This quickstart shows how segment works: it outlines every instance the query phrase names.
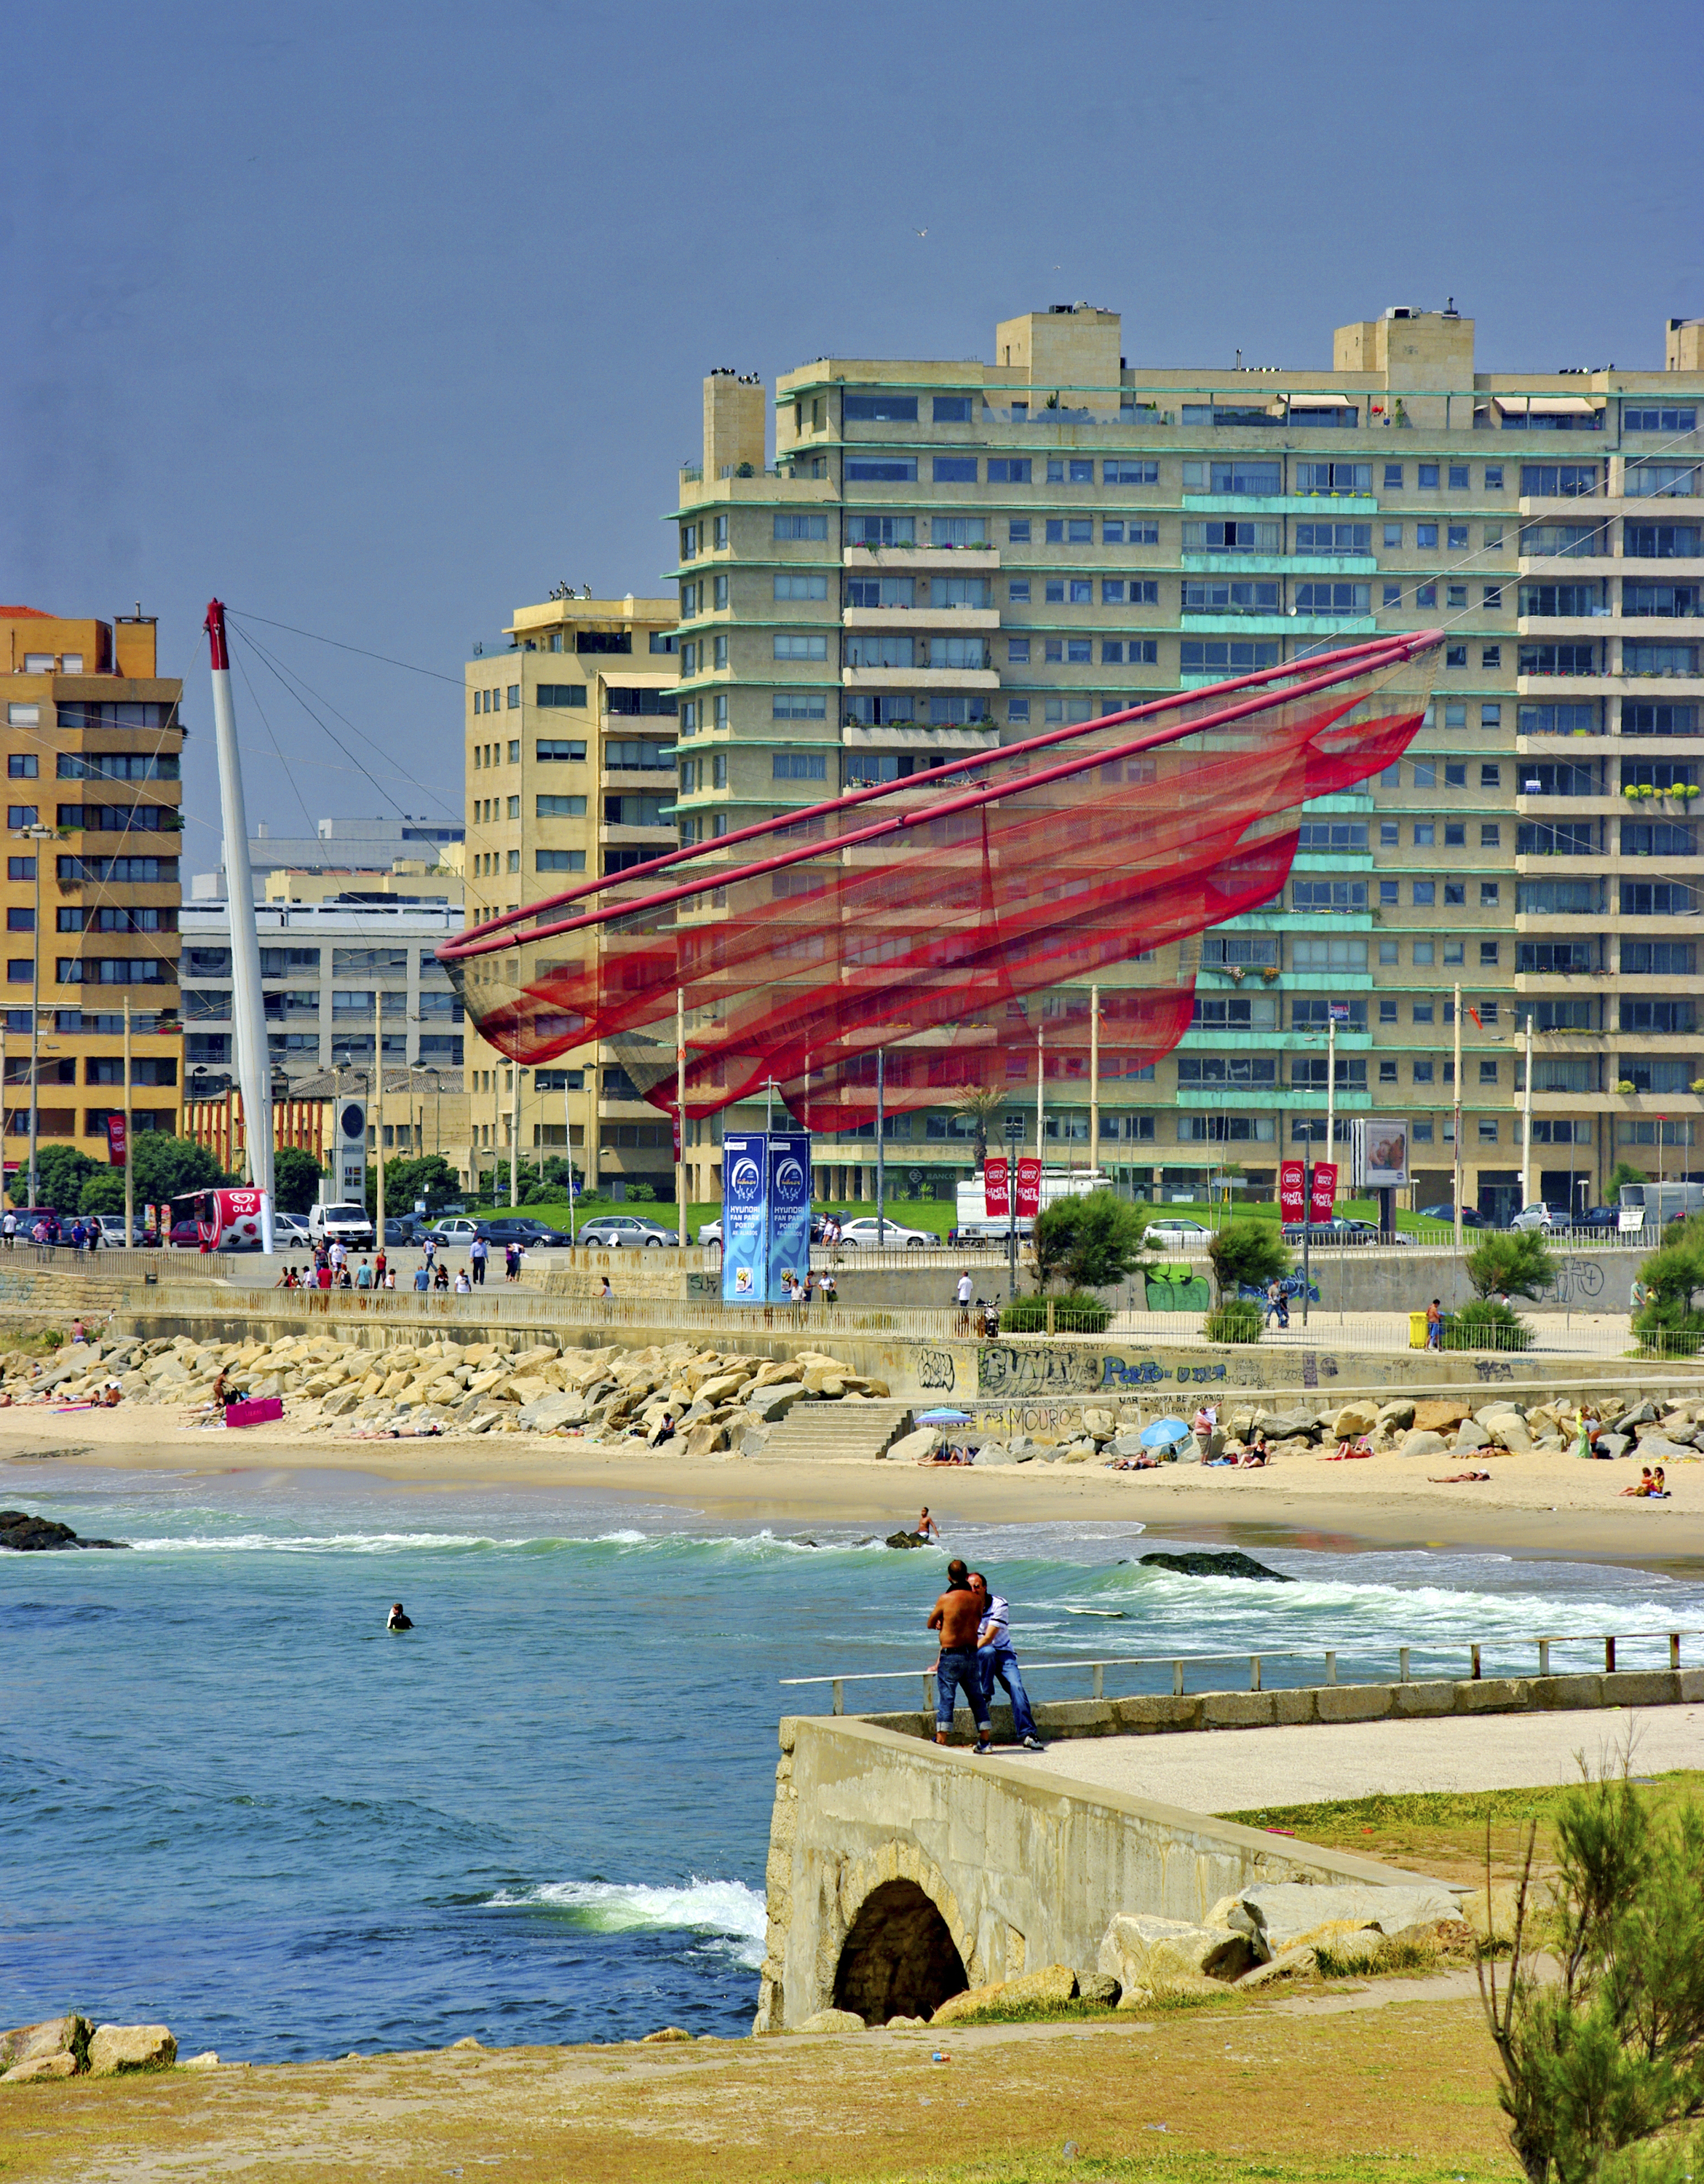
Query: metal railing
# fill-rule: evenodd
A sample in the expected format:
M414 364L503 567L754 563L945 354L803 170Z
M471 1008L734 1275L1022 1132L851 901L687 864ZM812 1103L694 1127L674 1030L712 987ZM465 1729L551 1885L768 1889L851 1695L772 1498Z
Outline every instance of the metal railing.
M9 1250L0 1247L0 1271L31 1267L36 1271L84 1274L128 1281L141 1279L152 1282L168 1277L186 1279L226 1279L231 1277L234 1255L170 1249L103 1248L79 1251L69 1246L38 1245L19 1239Z
M1441 1638L1397 1647L1397 1682L1484 1680L1483 1658L1488 1649L1536 1648L1538 1676L1551 1676L1552 1647L1582 1646L1602 1648L1604 1674L1618 1674L1618 1646L1647 1641L1667 1641L1669 1673L1681 1669L1681 1639L1704 1635L1704 1630L1684 1627L1679 1630L1601 1634L1552 1634L1526 1639ZM1187 1695L1187 1671L1193 1665L1239 1660L1248 1662L1247 1685L1197 1686L1203 1696L1243 1690L1262 1691L1264 1663L1284 1660L1323 1661L1324 1672L1321 1684L1289 1685L1281 1688L1333 1688L1339 1685L1339 1659L1346 1652L1373 1656L1373 1646L1357 1647L1269 1648L1256 1652L1229 1651L1182 1654L1136 1655L1022 1663L1024 1676L1063 1670L1090 1673L1092 1700L1104 1701L1105 1669L1170 1669L1173 1697ZM937 1671L911 1669L777 1680L782 1688L830 1685L833 1716L844 1714L844 1687L849 1684L903 1681L921 1676L924 1711L933 1712L936 1703ZM1466 1680L1446 1676L1414 1677L1411 1668L1416 1650L1429 1656L1465 1654L1468 1672ZM1359 1680L1369 1685L1389 1681L1386 1676ZM1388 1659L1389 1647L1378 1650L1378 1658ZM1595 1670L1564 1671L1584 1674Z

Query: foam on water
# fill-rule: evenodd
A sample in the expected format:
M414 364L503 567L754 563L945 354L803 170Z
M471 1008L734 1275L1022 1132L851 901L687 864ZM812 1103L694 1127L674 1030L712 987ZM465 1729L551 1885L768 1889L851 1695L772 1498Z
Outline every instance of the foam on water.
M543 1907L590 1930L602 1933L691 1932L728 1944L728 1954L749 1970L756 1970L762 1962L766 1923L766 1900L760 1892L738 1881L705 1880L694 1876L686 1885L672 1887L599 1882L558 1882L498 1890L485 1901L490 1908Z

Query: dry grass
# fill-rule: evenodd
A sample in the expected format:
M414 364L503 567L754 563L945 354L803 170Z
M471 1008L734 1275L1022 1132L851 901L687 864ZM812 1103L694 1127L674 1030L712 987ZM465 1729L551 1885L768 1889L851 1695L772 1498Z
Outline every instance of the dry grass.
M1138 2023L1080 2023L642 2048L463 2052L226 2073L18 2087L0 2097L0 2173L9 2184L76 2178L79 2184L191 2184L214 2175L240 2176L246 2184L321 2184L476 2174L596 2184L1047 2184L1061 2178L1207 2184L1242 2178L1340 2180L1399 2176L1407 2184L1513 2178L1495 2103L1488 2048L1475 2002L1399 1998L1358 2009L1349 1995L1274 2003L1248 1997L1209 2010L1155 2014Z

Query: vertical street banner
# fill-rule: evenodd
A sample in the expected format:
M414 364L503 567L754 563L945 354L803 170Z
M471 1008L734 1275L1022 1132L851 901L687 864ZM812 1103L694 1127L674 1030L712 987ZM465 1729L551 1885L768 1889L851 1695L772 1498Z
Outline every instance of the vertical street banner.
M766 1301L766 1145L763 1133L729 1134L723 1139L723 1242L722 1301L734 1304L757 1304Z
M1010 1184L1009 1162L1005 1156L990 1153L985 1157L983 1171L985 1211L988 1217L1007 1218L1010 1213Z
M1034 1219L1039 1210L1043 1162L1039 1156L1022 1156L1016 1162L1016 1205L1019 1219Z
M1333 1217L1337 1188L1338 1168L1335 1163L1321 1162L1314 1164L1310 1219L1315 1223L1328 1222Z
M677 1166L682 1162L683 1151L683 1138L681 1111L677 1106L671 1110L672 1136L672 1158ZM687 1240L685 1231L685 1207L677 1209L681 1217L681 1232L682 1243Z
M782 1301L787 1298L788 1277L803 1279L810 1267L811 1192L810 1137L804 1132L772 1132L767 1137L766 1187L767 1279L766 1302Z
M110 1165L123 1168L127 1160L126 1118L123 1113L109 1112L106 1118L105 1125Z
M1279 1173L1279 1198L1281 1218L1284 1223L1299 1223L1304 1218L1305 1200L1304 1162L1292 1160L1281 1162Z

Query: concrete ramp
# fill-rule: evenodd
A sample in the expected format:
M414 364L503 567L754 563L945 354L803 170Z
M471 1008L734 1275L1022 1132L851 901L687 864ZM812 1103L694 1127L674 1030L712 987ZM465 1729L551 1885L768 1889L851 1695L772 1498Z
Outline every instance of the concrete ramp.
M1200 1924L1219 1899L1264 1882L1407 1886L1426 1877L1054 1773L1042 1778L1020 1761L983 1758L857 1720L794 1717L784 1720L768 1863L766 1948L755 2031L782 2031L836 2003L878 2022L891 2014L927 2016L952 1993L1056 1964L1092 1970L1110 1919L1124 1911Z

